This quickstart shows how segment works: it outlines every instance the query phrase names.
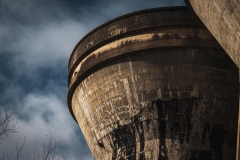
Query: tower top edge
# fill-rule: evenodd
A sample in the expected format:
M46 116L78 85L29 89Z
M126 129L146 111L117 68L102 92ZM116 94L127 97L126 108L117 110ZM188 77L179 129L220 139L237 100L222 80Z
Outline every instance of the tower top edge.
M136 11L119 16L108 21L100 25L89 32L84 36L80 39L80 40L75 46L69 58L68 68L69 68L70 62L74 53L74 52L79 45L80 44L88 37L92 34L108 25L112 23L120 20L123 19L133 16L145 13L157 12L166 11L172 11L183 10L187 11L189 9L185 6L172 6L170 7L162 7L146 9Z

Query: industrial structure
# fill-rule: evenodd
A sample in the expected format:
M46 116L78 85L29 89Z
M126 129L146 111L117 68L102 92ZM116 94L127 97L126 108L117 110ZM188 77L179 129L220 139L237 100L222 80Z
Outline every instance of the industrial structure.
M145 160L149 159L154 160L232 160L236 159L236 148L238 119L239 71L237 66L201 22L197 21L195 16L185 7L170 7L145 10L125 15L112 20L100 26L85 36L75 47L69 61L69 83L68 103L70 112L79 125L96 160L126 160Z

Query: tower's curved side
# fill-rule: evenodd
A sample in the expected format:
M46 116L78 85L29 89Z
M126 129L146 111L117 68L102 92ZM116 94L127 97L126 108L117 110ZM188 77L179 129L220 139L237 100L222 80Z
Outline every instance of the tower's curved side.
M170 159L174 160L191 159L227 159L231 160L235 159L238 107L238 69L228 56L208 31L198 23L185 7L171 7L146 10L133 13L117 18L97 28L84 37L76 46L69 61L69 84L68 103L71 114L79 124L90 148L96 160L125 159Z
M240 58L240 5L240 1L238 0L185 0L186 3L189 8L193 10L198 17L212 34L220 44L223 48L229 55L236 64L236 65L240 66L239 62Z

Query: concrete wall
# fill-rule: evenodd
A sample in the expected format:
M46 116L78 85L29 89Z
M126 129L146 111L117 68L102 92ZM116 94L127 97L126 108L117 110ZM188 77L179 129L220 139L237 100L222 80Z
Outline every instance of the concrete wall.
M99 27L91 32L78 43L71 56L69 66L69 86L68 103L70 111L79 124L90 148L96 160L123 159L170 159L174 160L191 159L235 159L238 107L238 69L232 61L208 31L198 23L185 7L175 7L169 8L155 9L137 12L113 20Z
M240 61L239 63L240 57L240 5L240 1L238 0L210 0L212 1L206 0L185 0L186 3L190 10L191 10L196 14L199 19L207 28L216 39L239 68L240 66ZM238 138L238 142L237 153L238 151L237 159L239 160L240 158L239 154L240 154L239 145L240 147L240 138ZM238 136L240 136L240 117L239 120L239 127ZM240 77L239 80L240 82ZM240 96L239 99L240 101Z
M198 17L212 34L220 44L223 48L229 55L235 63L239 66L240 44L240 1L238 0L185 0L187 4L195 13Z

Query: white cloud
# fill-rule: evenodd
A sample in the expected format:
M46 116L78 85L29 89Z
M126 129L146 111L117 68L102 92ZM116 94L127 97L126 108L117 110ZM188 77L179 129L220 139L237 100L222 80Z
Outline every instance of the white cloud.
M1 91L1 96L0 105L9 108L15 108L14 114L14 118L18 121L19 133L11 134L10 138L0 144L0 154L5 150L11 151L16 141L21 144L26 134L26 142L22 156L27 157L33 153L36 146L40 149L48 134L56 130L56 137L60 144L61 149L60 156L64 155L69 160L92 160L93 158L80 131L78 126L69 113L66 102L67 95L67 65L70 54L77 43L87 32L101 24L117 16L141 9L152 7L157 7L166 6L166 2L180 5L184 2L178 0L168 1L156 1L154 0L146 2L145 0L135 1L104 1L94 2L94 6L89 5L85 8L81 8L81 5L75 6L76 11L80 7L81 9L72 16L67 7L58 1L17 0L0 0L0 13L0 17L3 23L0 23L0 55L8 53L12 55L1 67L9 66L8 70L12 71L11 79L6 79L6 73L1 73L0 78L0 82L6 84L6 90ZM30 89L26 87L31 85ZM68 3L66 0L64 4ZM47 70L49 75L46 74Z
M76 156L74 159L74 154L72 155L71 150L76 146L78 146L78 149L82 149L79 145L74 144L78 138L77 132L76 132L74 127L75 123L72 119L69 118L70 114L69 115L68 110L64 101L52 94L48 94L42 95L33 93L25 96L23 100L21 105L22 107L18 114L28 117L27 119L19 118L16 114L13 118L17 120L17 125L19 128L19 133L13 134L15 135L10 135L11 139L6 141L7 145L5 145L4 150L11 150L17 140L20 145L22 143L24 135L26 135L26 141L25 146L23 152L23 156L33 155L36 146L40 150L43 143L47 139L46 135L50 136L49 135L49 130L51 133L55 132L55 135L58 141L60 146L69 146L65 151L59 153L59 157L65 156L66 157L70 157L72 156L72 160L77 159Z
M13 63L18 72L26 74L25 72L26 68L30 74L40 67L45 67L56 68L61 63L65 61L67 65L67 61L75 45L86 32L84 26L79 23L70 20L66 20L59 23L50 23L40 28L34 28L26 26L20 27L21 33L17 41L14 41L4 49L11 53L16 53ZM0 39L0 41L4 41L4 39ZM17 66L21 64L21 67Z

